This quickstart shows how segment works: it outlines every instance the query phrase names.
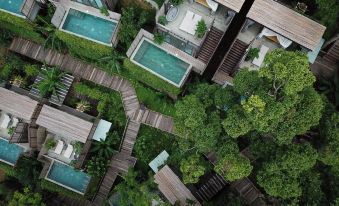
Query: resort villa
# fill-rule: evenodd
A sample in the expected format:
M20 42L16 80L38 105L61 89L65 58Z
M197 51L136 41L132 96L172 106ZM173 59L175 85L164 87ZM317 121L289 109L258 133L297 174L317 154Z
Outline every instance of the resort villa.
M38 104L38 102L28 97L19 94L13 91L8 90L4 88L0 87L0 161L8 164L14 166L16 163L20 155L25 152L29 152L31 149L28 143L27 130L28 124L30 124L36 108Z
M309 58L309 62L312 64L317 56L324 41L322 38L326 28L322 25L273 0L255 0L247 15L247 19L237 37L221 63L217 69L212 79L214 82L222 85L227 84L232 84L232 77L239 68L248 67L251 69L258 69L263 63L266 54L273 49L280 48L292 50L300 50L306 52ZM245 58L248 52L252 48L259 48L259 57L249 61L245 61Z
M181 4L176 6L167 0L156 13L156 25L155 32L163 35L165 42L160 45L153 43L154 35L144 30L140 31L127 52L127 56L136 64L148 71L176 86L181 87L185 82L191 70L201 75L205 70L206 66L213 54L222 36L227 30L230 23L237 12L239 12L244 1L226 1L222 0L218 1L209 0L185 1ZM206 26L206 33L202 36L198 36L196 30L199 21L204 21Z

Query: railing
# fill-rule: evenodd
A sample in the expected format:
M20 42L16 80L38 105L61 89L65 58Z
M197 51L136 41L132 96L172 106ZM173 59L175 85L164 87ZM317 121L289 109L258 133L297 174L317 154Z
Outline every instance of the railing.
M124 130L121 141L120 142L119 150L120 152L124 141L128 126L129 126L130 118L127 118L126 120L126 124Z

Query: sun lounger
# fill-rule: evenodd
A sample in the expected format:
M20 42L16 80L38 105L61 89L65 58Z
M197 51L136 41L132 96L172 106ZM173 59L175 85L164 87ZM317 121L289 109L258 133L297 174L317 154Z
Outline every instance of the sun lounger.
M10 122L11 119L10 118L8 114L4 113L1 115L0 122L1 120L0 127L0 128L4 128L4 129L8 128L8 126Z
M195 35L196 31L196 28L198 23L202 18L201 16L194 13L188 10L187 10L186 14L179 28L179 29L184 31L190 34Z
M59 154L60 155L62 151L64 146L64 142L60 140L59 139L56 147L54 151L54 153Z
M264 45L261 45L259 53L259 57L257 58L253 58L255 59L251 62L255 65L259 67L260 67L263 62L266 55L269 49L269 48Z
M67 148L64 153L63 156L67 158L70 158L73 152L73 146L70 144L68 144Z
M14 117L13 116L12 121L11 127L16 127L19 122L18 118Z

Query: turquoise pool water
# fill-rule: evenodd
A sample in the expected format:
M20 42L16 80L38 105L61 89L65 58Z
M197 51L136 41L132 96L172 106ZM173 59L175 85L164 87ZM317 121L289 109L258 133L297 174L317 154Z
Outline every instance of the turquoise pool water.
M186 72L190 65L180 59L151 43L145 40L141 44L133 59L135 61L147 68L166 79L174 84L179 85L184 77Z
M7 141L3 139L0 138L0 159L6 162L10 163L14 165L17 161L21 153L23 153L23 148L15 144L11 144Z
M23 4L23 0L0 0L0 8L8 11L14 13L21 15L22 15L21 11L20 10L21 5Z
M90 176L83 172L75 170L71 167L64 164L58 162L54 162L47 176L47 178L61 184L73 189L82 193L85 193L87 187L90 180Z
M116 27L116 23L111 21L82 12L72 9L70 9L62 28L63 29L82 36L98 41L103 43L110 44L113 33L114 32Z

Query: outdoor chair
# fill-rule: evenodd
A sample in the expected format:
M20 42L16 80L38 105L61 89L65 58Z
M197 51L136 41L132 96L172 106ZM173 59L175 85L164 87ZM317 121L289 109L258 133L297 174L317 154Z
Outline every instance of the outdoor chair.
M71 156L73 152L73 150L74 150L72 145L70 144L68 144L67 148L63 155L65 157L69 159Z
M11 119L10 118L8 114L4 113L3 112L0 118L0 128L7 129Z
M64 142L62 140L58 140L57 146L56 147L54 151L54 153L59 154L60 155L64 147Z

